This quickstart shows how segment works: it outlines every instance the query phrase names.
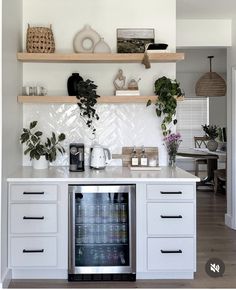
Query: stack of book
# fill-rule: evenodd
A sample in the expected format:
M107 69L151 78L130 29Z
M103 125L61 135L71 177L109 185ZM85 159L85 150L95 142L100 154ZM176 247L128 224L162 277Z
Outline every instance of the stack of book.
M140 96L140 91L138 90L116 90L115 93L116 96Z

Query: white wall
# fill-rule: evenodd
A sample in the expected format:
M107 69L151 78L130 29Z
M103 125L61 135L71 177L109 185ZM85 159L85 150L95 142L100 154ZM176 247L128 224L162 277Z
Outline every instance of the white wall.
M213 63L213 71L219 73L223 78L227 79L227 50L224 48L203 48L195 49L179 49L178 52L185 52L185 61L177 63L176 74L177 79L181 84L181 88L185 91L185 96L189 98L196 97L195 91L195 87L196 83L201 76L205 73L209 71L209 61L207 57L211 55L215 56ZM213 97L209 98L209 123L215 125L223 127L227 127L227 99L226 95L221 97ZM195 163L193 159L189 158L182 158L178 157L178 166L186 170L193 171L195 170ZM225 160L219 159L218 164L218 168L225 168ZM199 170L204 170L207 168L203 165Z
M1 57L0 64L0 184L2 184L2 59ZM1 197L0 200L0 237L2 237L2 229L1 225L2 221L2 212L1 208L2 204L1 201ZM0 31L0 54L2 57L2 28ZM0 3L0 20L2 24L2 0ZM2 196L2 189L0 185L0 196ZM1 259L1 249L0 251L0 261ZM1 248L1 238L0 241L0 250ZM0 265L0 274L1 272L1 263ZM2 283L0 283L0 288L2 287ZM0 282L2 281L1 278L3 277L0 277Z
M176 0L155 0L143 1L129 0L124 3L119 0L67 0L23 0L23 31L25 36L27 24L36 25L47 25L52 24L55 37L57 51L72 51L73 36L86 24L90 24L105 40L111 47L112 51L116 52L116 28L155 28L157 42L168 42L170 51L175 51L176 41ZM153 82L159 77L165 75L175 79L175 64L153 64L151 70L145 70L143 65L139 64L24 64L24 85L40 83L47 87L50 95L67 95L66 82L72 72L80 72L83 77L93 79L98 86L98 93L102 95L113 95L113 80L119 68L122 68L128 79L141 77L140 87L142 95L153 95ZM154 110L148 109L144 105L105 105L99 106L101 120L97 123L99 142L111 148L113 153L121 153L121 146L145 145L160 146L160 164L166 164L166 154L162 144L162 136L160 130L160 123L155 114ZM41 127L48 132L52 130L58 132L62 131L67 134L66 146L73 141L84 142L86 146L90 146L91 142L89 134L79 118L79 113L76 106L54 105L24 105L24 123L25 127L33 118L39 120ZM69 163L67 156L58 159L56 165L65 165ZM24 165L29 165L28 159L24 158Z
M219 49L215 48L200 48L198 49L183 49L177 50L185 53L185 61L177 63L177 78L181 85L185 93L186 97L195 97L195 86L200 77L205 73L209 71L209 61L207 57L211 55L215 56L212 63L213 64L212 69L219 74L226 80L227 78L227 52L226 48ZM227 99L226 95L221 97L211 97L209 101L209 123L217 125L217 126L226 127L227 123Z
M227 19L177 19L177 47L227 47L232 45L231 30L231 24L232 26L231 20Z
M21 38L22 32L21 28L22 26L22 13L21 15L22 7L22 0L3 0L3 36L2 34L3 42L3 64L2 62L3 70L3 76L2 81L3 85L2 98L2 175L2 188L1 201L2 205L1 238L1 281L6 278L7 260L7 187L6 178L14 171L16 167L21 165L22 161L21 147L19 143L19 133L22 126L22 107L16 102L17 94L22 82L22 66L16 61L16 52L21 50L22 36Z
M227 170L227 206L226 223L230 226L236 229L236 184L235 180L236 168L236 155L235 151L236 137L236 126L235 113L236 115L235 100L236 96L235 91L235 85L236 81L232 75L232 68L236 67L236 16L232 20L232 47L228 48L227 61L228 86L227 111L228 109L227 122L228 125L227 130L227 138L228 143L227 150ZM234 90L231 88L234 87Z

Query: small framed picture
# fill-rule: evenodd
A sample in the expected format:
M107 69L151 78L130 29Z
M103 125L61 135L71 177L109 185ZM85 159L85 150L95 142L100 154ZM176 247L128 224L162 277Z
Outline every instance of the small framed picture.
M154 29L148 29L144 28L138 29L124 29L118 28L117 31L117 52L120 53L144 53L146 44L150 43L154 43L155 33Z

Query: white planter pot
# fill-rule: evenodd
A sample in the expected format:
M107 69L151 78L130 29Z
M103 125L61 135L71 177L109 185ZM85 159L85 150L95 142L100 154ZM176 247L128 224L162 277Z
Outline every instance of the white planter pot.
M32 164L34 169L47 169L49 165L49 163L45 158L44 156L41 156L39 160L33 159Z

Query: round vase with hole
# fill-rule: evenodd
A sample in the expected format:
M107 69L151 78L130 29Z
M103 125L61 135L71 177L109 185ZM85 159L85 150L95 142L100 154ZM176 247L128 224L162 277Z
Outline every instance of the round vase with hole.
M83 29L81 30L76 34L73 42L74 50L77 53L92 53L96 44L98 43L100 39L100 35L88 25L85 25Z

